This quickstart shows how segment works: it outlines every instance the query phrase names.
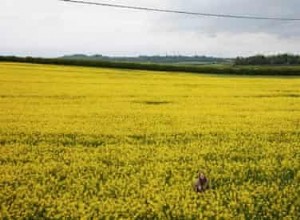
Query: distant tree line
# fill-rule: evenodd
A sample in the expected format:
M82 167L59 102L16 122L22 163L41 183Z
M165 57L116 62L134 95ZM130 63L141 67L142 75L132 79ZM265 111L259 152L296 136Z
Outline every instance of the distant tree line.
M87 60L74 59L74 60L69 59L49 58L23 57L7 56L0 56L0 62L16 62L21 63L44 64L49 64L69 66L82 66L91 67L114 68L122 69L143 70L159 71L178 72L186 72L204 74L221 74L244 75L275 75L296 76L300 76L300 66L263 66L259 67L255 66L222 65L197 65L199 66L184 65L160 64L148 63L120 62Z
M181 55L175 56L148 56L126 57L112 57L100 55L93 55L89 56L84 54L75 54L73 55L68 55L61 57L62 59L81 60L90 60L107 61L126 62L153 63L173 63L173 64L186 62L187 63L191 62L208 63L225 63L231 61L231 59L219 58L215 57L201 56L179 56Z
M248 57L242 58L244 57L238 57L236 58L234 63L237 65L300 65L300 56L298 55L285 54L281 54L279 55L275 55L269 56L259 55Z

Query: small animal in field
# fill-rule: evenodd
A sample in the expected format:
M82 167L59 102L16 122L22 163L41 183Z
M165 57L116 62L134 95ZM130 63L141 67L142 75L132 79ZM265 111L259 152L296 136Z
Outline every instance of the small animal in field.
M209 190L209 183L208 179L203 172L200 171L198 174L198 177L194 185L194 188L196 192L205 192L208 188Z

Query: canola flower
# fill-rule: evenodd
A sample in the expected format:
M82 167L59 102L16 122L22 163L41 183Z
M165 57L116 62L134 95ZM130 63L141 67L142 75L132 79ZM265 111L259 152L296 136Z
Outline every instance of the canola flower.
M139 71L2 63L0 67L0 214L0 219L188 219L298 219L300 211L300 163L300 94L300 78L216 76L176 73ZM204 193L194 193L193 185L199 169L204 169L211 185L210 189Z

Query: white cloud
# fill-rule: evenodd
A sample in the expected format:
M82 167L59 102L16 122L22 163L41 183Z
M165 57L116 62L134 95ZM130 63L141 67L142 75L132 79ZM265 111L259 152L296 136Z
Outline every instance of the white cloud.
M164 14L80 5L71 4L55 0L29 0L25 1L15 0L0 0L0 54L28 55L37 56L59 56L65 54L80 53L114 55L165 54L208 55L225 56L247 55L258 53L276 53L281 52L300 53L300 36L299 23L276 23L218 19ZM163 8L179 9L196 11L219 12L241 14L249 14L248 11L257 14L267 15L296 17L298 12L297 8L300 4L295 0L285 1L285 5L279 0L254 1L246 0L230 0L226 1L216 0L191 1L175 0L170 1L148 0L117 0L111 1L105 0L109 2Z

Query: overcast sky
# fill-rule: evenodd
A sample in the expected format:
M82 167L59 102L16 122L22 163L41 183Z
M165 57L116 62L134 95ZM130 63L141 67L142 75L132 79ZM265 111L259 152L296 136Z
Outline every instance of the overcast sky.
M226 57L244 56L262 53L269 54L286 52L291 53L300 53L300 22L292 22L256 21L202 17L128 10L95 6L73 4L55 0L0 0L0 55L40 56L51 57L77 53L110 55L115 56L158 55L208 55ZM123 4L199 12L278 17L300 17L300 0L294 0L150 0L86 0Z

